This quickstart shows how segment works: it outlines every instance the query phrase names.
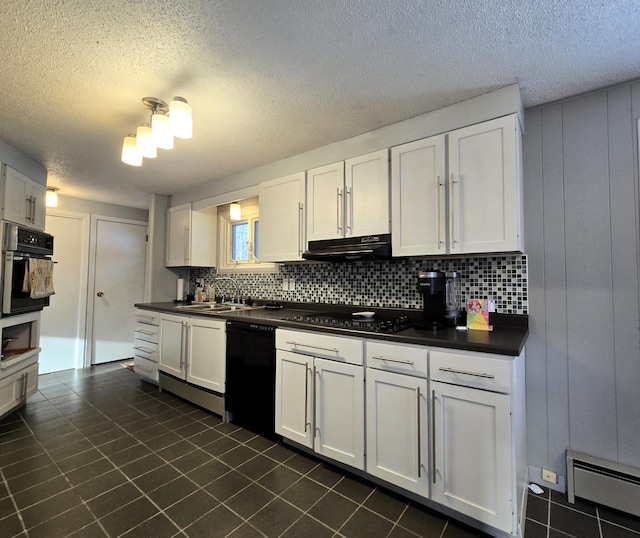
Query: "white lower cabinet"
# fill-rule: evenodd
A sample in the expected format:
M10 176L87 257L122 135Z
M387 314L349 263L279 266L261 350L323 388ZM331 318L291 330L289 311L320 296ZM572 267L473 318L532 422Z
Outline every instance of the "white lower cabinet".
M37 390L38 384L38 365L37 362L0 379L0 417L26 402L27 398L34 394Z
M434 425L433 443L435 460L435 478L432 493L433 500L439 503L498 529L510 530L512 525L512 512L515 508L515 492L512 488L513 464L511 448L510 405L510 395L496 393L438 382L431 382Z
M307 332L277 329L276 337L276 432L286 438L312 449L319 454L364 471L364 371L362 365L362 341L358 339L332 336Z
M428 433L428 395L427 380L419 378L367 368L366 411L367 443L367 462L366 469L368 473L410 491L425 497L429 496Z
M158 348L159 326L159 313L155 312L136 309L134 314L136 319L136 327L134 330L134 371L143 379L157 383L158 381Z
M443 506L476 520L479 528L492 535L522 536L522 522L527 480L524 391L524 352L518 357L434 348L424 346L335 336L323 333L277 329L276 337L276 433L325 457L364 471L369 475L422 497L429 506Z
M225 388L226 348L225 322L221 320L204 319L193 317L165 314L161 314L160 319L159 370L198 386L219 392L224 394Z
M324 359L314 359L315 392L315 429L314 450L318 453L358 469L364 470L364 371L362 367Z
M221 393L225 393L226 344L225 321L193 318L188 321L188 328L186 381L195 385Z
M314 397L313 392L314 383L313 368L313 357L298 354L282 350L277 350L276 359L275 428L276 432L284 437L309 448L313 448L313 430L312 426Z

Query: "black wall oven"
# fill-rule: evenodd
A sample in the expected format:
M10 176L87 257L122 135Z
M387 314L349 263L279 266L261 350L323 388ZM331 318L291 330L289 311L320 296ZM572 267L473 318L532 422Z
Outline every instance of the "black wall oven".
M2 288L2 315L5 316L25 313L40 310L50 303L49 297L32 298L29 291L23 291L25 275L29 270L29 258L37 258L50 260L53 253L53 236L41 231L23 227L17 224L4 221L1 226L3 235L2 242L3 248L1 284Z

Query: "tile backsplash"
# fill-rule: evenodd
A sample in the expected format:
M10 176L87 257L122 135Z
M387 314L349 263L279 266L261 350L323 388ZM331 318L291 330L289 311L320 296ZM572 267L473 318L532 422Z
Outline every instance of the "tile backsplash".
M417 290L417 274L422 271L437 270L445 272L457 271L459 275L459 292L461 306L471 298L494 299L499 313L528 314L527 269L525 254L484 257L428 259L401 258L379 261L368 261L330 264L326 263L300 263L280 264L277 273L246 273L224 274L233 277L238 281L243 297L275 300L393 308L422 308L422 298ZM193 293L196 279L203 279L206 284L212 284L216 273L216 268L191 268L189 276L189 289ZM236 293L231 282L222 281L218 284L230 298ZM283 281L289 286L293 280L294 289L283 289Z

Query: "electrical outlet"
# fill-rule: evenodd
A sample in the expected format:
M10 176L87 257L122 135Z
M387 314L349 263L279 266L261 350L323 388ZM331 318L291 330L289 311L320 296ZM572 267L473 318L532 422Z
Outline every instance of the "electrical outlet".
M283 278L282 283L282 290L284 291L288 291L289 289L289 279L287 278Z
M293 277L289 278L289 291L295 291L295 279L296 278Z
M554 484L558 483L557 482L557 474L553 471L546 469L542 468L542 479L547 482Z

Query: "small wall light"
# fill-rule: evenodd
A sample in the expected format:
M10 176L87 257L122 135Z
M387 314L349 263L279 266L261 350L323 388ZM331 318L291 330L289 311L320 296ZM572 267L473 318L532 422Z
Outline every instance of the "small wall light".
M45 203L46 207L58 207L58 199L57 194L58 188L52 187L46 187L46 199Z
M230 204L230 220L235 221L240 220L241 218L241 207L239 203L235 202Z

